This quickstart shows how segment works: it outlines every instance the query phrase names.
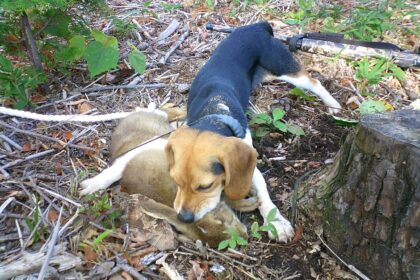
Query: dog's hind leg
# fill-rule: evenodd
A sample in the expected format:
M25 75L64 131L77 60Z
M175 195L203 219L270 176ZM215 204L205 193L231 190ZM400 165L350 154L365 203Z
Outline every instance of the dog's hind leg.
M255 79L260 79L261 73L264 73L263 77L266 79L274 76L278 79L288 82L300 88L308 90L312 92L322 100L328 107L328 111L331 113L336 113L341 109L340 105L322 85L319 81L310 77L306 71L302 69L298 62L293 57L293 56L284 44L280 41L278 39L272 38L269 44L264 45L263 51L261 53L259 61L260 68L261 67L268 72L264 72L261 70L257 69L254 76Z
M320 82L319 80L313 78L308 74L306 70L301 70L300 72L294 73L279 76L278 79L288 82L298 87L312 92L321 99L328 108L329 113L333 114L339 112L342 106L332 96L325 88Z

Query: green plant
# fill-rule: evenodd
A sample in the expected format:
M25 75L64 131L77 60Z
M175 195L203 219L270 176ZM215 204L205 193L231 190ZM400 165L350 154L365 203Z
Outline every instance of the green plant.
M29 228L31 232L34 231L33 240L34 244L35 243L42 237L44 237L45 232L46 234L46 229L45 225L40 226L37 225L40 221L41 216L40 215L39 201L39 197L37 193L35 196L35 208L33 212L32 217L31 219L25 217L25 221ZM38 226L38 229L34 229L37 227Z
M92 245L95 250L99 244L100 245L104 239L113 233L113 231L109 229L106 229L105 231L100 234L93 240Z
M106 194L103 194L100 198L96 195L86 195L84 199L89 205L86 207L82 208L80 212L83 213L94 216L94 217L98 217L106 211L112 208L108 197Z
M182 9L183 8L182 4L176 3L161 3L162 7L165 13L166 12L170 12L176 10Z
M361 60L354 63L356 70L355 75L355 79L359 82L358 89L362 94L366 94L365 90L367 85L374 85L379 83L382 79L386 77L393 76L402 82L405 78L405 74L403 70L389 60L383 58L379 59L370 59L366 57Z
M383 112L388 110L392 110L393 108L391 105L383 101L378 101L371 99L367 99L362 102L357 110L359 112L362 114L369 113L376 113Z
M46 80L45 76L42 72L38 71L32 67L23 67L17 68L13 67L12 62L4 56L0 54L0 96L7 99L11 99L14 103L14 107L17 109L21 109L30 104L30 100L27 93L28 90L32 90L36 88Z
M317 99L314 96L310 95L309 95L302 90L298 88L294 88L288 92L290 93L288 94L295 96L299 99L301 99L305 101L313 101Z
M248 245L248 241L240 236L236 231L235 229L230 228L225 231L224 232L224 233L229 234L230 238L226 240L221 241L218 246L218 250L222 250L228 247L232 249L235 249L237 245L244 246Z
M260 232L264 232L271 233L271 235L276 236L277 236L277 231L275 227L272 223L275 219L278 211L275 207L267 214L266 220L266 224L262 226L261 226L255 221L251 226L251 236L255 238L259 239L262 237Z
M266 135L271 131L277 131L285 133L287 132L299 136L304 135L304 131L298 126L284 121L283 118L286 114L284 110L277 108L275 108L272 112L271 116L265 113L257 114L253 116L249 123L251 127L256 127L256 129L252 131L254 137L260 138Z

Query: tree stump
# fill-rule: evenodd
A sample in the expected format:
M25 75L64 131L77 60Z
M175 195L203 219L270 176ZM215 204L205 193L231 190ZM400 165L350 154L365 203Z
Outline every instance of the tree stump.
M362 115L357 131L347 137L336 157L333 164L298 185L298 208L314 222L316 226L321 228L328 243L342 257L373 279L420 279L420 115L420 111L403 110L379 114Z

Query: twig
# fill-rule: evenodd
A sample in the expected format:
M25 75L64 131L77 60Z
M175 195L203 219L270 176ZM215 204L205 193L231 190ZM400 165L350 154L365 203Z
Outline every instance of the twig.
M317 234L319 239L328 250L340 261L353 272L357 275L364 280L370 280L370 278L368 277L355 267L353 265L349 264L348 264L337 255L326 243L319 234Z
M231 263L235 263L244 267L248 269L250 269L254 267L251 265L243 264L245 263L236 260L221 253L216 250L212 249L213 248L208 248L208 250L215 254L218 257L227 260Z
M23 238L21 230L19 223L17 219L15 219L15 222L18 233L19 241L22 248L23 248Z
M157 45L160 45L164 43L165 39L175 32L178 27L179 27L180 23L175 19L171 21L171 22L165 30L161 33L159 35L157 39Z
M246 259L248 259L254 261L258 261L258 259L244 254L243 253L238 251L231 248L228 248L228 251L232 253L240 256Z
M65 197L60 194L54 192L48 189L41 187L37 187L48 193L56 198L67 201L68 202L74 205L79 208L83 207L82 206L80 203L76 202L73 200Z
M8 143L20 151L22 150L22 146L21 146L5 135L3 134L1 134L0 137L2 139L6 142Z
M187 29L180 37L171 47L169 50L159 61L160 64L166 64L166 63L168 59L172 54L185 40L188 36L190 32L189 28L187 28Z
M179 274L179 272L173 269L165 262L163 262L162 265L161 271L171 280L181 280L185 279Z
M61 220L63 210L63 206L61 206L61 207L57 221L53 231L51 239L49 243L49 246L47 254L38 276L38 280L40 280L44 279L50 261L53 255L55 244L59 235L59 231Z
M13 197L9 197L0 207L0 215L8 205L14 200L16 199Z
M80 90L76 90L75 92L88 93L88 92L99 91L103 91L121 89L137 89L142 88L157 89L167 87L172 85L161 83L157 83L155 84L150 84L130 85L124 85L110 86L98 87L88 88Z
M66 146L74 148L76 148L89 151L97 151L93 148L72 144L68 144L58 139L40 134L29 131L24 130L16 128L2 121L0 121L0 126L6 127L15 131L16 132L28 135L39 138L58 143L59 144L64 147Z
M13 161L6 164L1 167L2 169L6 169L24 162L37 158L42 157L51 153L55 151L54 149L50 149L50 150L43 151L26 157L22 159L18 159Z
M138 272L132 267L123 261L119 258L117 256L117 267L118 267L127 272L131 274L135 279L142 280L147 280L147 278Z
M60 230L58 234L58 235L60 238L63 234L71 224L75 221L79 214L79 209L77 209L76 212L67 222Z

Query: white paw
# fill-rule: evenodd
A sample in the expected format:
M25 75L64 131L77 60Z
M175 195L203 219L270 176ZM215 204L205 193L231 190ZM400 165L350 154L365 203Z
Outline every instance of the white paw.
M270 231L268 232L269 238L277 241L278 242L288 243L294 236L294 230L289 221L286 219L279 213L275 220L270 223L275 227L277 232L277 236L273 235L274 234Z
M332 102L328 104L326 104L328 107L328 111L329 113L334 115L340 112L342 107L341 106L335 99L334 102Z
M88 179L81 182L79 186L83 189L80 191L80 195L84 195L91 194L100 190L105 189L109 186L104 185L104 182L102 182L95 177Z

